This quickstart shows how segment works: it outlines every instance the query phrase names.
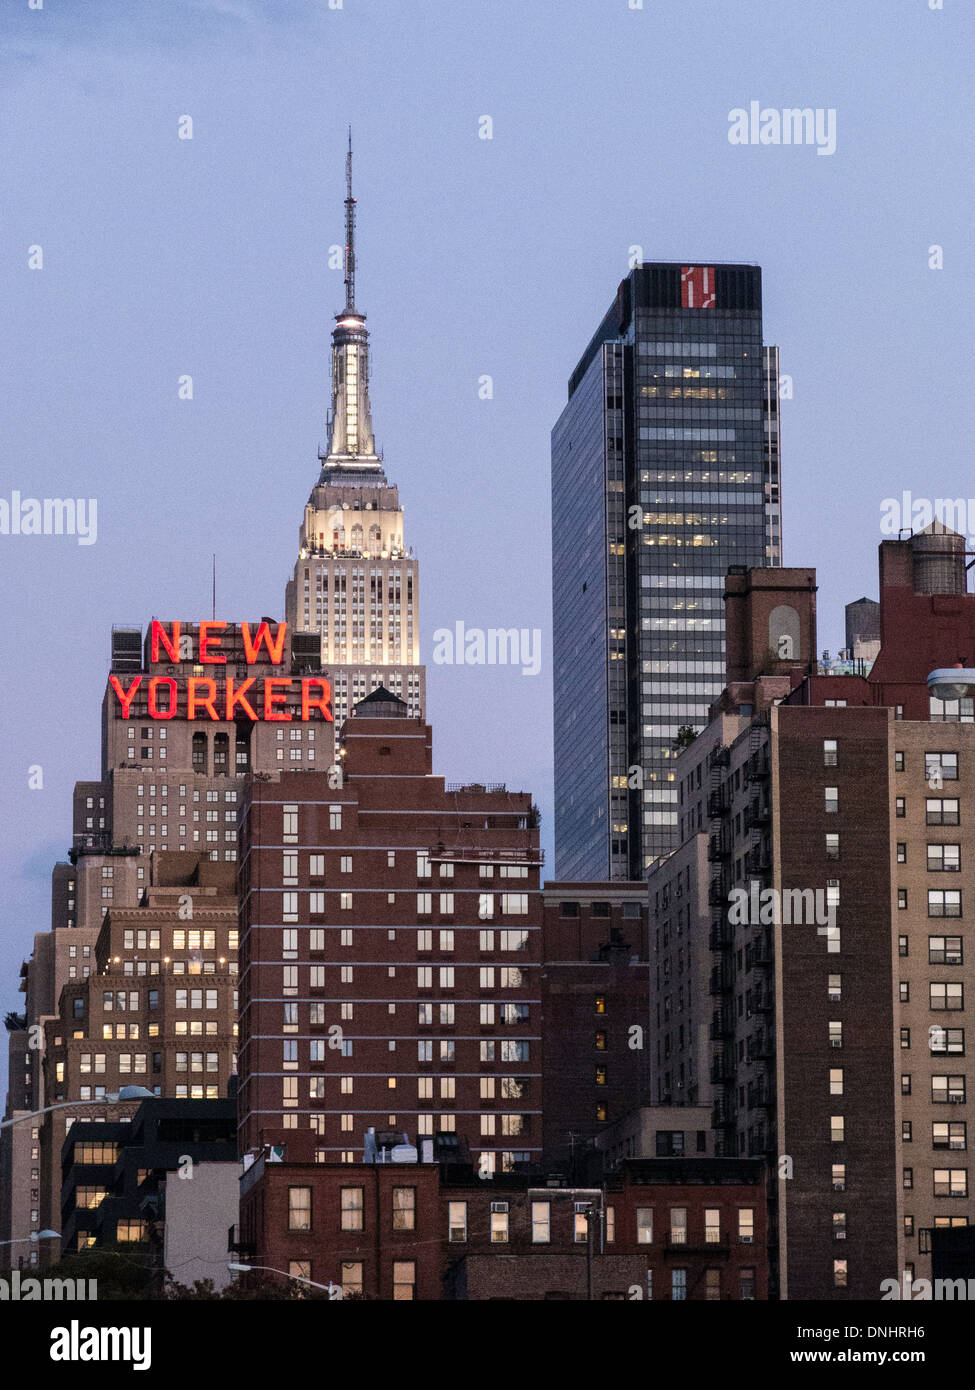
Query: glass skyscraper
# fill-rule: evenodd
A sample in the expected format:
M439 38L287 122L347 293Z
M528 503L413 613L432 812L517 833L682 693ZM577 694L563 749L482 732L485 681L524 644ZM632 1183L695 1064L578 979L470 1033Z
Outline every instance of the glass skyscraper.
M728 566L781 565L779 473L778 349L763 345L760 267L644 262L630 272L569 380L569 400L552 434L556 877L579 880L639 878L677 843L678 801L675 740L681 727L703 728L709 705L725 685L723 591Z

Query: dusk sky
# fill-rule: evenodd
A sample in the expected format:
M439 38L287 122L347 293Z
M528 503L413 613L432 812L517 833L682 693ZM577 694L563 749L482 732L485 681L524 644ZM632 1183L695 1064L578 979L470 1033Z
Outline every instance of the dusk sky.
M466 0L266 0L42 0L6 1L0 23L3 496L97 499L97 538L0 535L4 615L0 635L4 720L0 751L4 899L0 943L4 1010L21 1006L16 972L49 919L50 869L70 845L72 783L99 774L100 716L113 626L210 616L211 554L216 554L218 619L282 618L304 504L317 476L329 390L329 336L342 301L342 270L329 268L329 248L343 241L344 147L352 123L358 220L357 300L371 331L373 420L420 564L421 655L427 666L435 770L453 780L501 781L536 794L552 872L549 433L565 402L567 379L629 268L629 259L756 262L763 267L765 342L778 345L792 394L781 406L784 563L819 569L819 650L843 645L843 604L876 591L882 500L888 496L967 497L975 488L962 416L972 332L972 8L961 0L816 0L643 0ZM541 630L542 671L433 665L433 631L455 624ZM834 110L836 149L729 143L729 112L760 107ZM180 376L193 376L193 400L178 399ZM30 766L42 766L43 788L28 789ZM478 397L481 377L493 378L493 400ZM177 138L187 114L194 138Z

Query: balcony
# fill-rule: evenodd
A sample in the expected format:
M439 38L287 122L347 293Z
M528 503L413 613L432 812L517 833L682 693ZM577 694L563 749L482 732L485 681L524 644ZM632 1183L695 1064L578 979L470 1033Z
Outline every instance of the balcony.
M709 817L719 817L727 814L730 808L730 801L726 788L720 787L711 791L708 798L707 809Z
M698 1239L683 1241L668 1237L664 1245L664 1255L680 1255L684 1254L705 1255L726 1259L730 1257L731 1242L727 1236L723 1236L716 1240L708 1240L702 1241Z
M728 766L730 761L730 749L725 746L718 746L712 749L709 755L707 764L709 768L723 768Z
M719 995L732 992L734 987L734 974L725 964L714 966L711 972L709 988L710 995Z
M770 804L767 800L756 798L749 804L749 828L769 824L771 820L771 811Z
M733 946L733 931L729 922L722 917L713 922L709 933L708 944L711 951L729 949Z
M770 777L770 763L768 750L763 748L747 760L744 769L744 780L748 783L756 784L764 781Z
M720 906L724 905L728 895L727 885L723 876L717 875L711 879L708 894L708 903L712 906Z
M717 834L710 836L707 857L711 863L731 858L731 846L722 835Z
M744 868L747 875L767 873L773 865L769 845L761 844L747 851L744 860Z
M710 1041L716 1041L733 1037L735 1029L733 1017L729 1011L720 1009L714 1011L709 1031Z
M734 1076L734 1067L732 1059L729 1053L723 1049L714 1056L711 1063L710 1078L712 1084L721 1085L732 1080Z

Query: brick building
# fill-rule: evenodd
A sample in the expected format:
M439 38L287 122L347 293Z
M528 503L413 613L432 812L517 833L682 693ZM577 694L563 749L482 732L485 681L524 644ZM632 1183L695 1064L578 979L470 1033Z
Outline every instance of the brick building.
M240 881L240 1135L242 1151L285 1142L294 1130L314 1131L322 1160L352 1162L369 1128L405 1130L423 1136L446 1130L466 1137L486 1172L536 1160L541 1151L540 962L541 914L537 814L529 794L480 785L450 787L431 772L431 728L406 714L406 704L381 689L359 703L344 727L340 777L288 773L248 784L242 809Z
M594 1140L603 1128L649 1097L648 1029L650 998L646 884L617 881L606 883L546 883L543 889L542 999L545 1101L542 1136L546 1167L565 1171L575 1182L590 1175Z
M759 1160L626 1160L598 1186L579 1188L521 1173L497 1173L490 1179L479 1179L472 1164L435 1160L434 1140L427 1161L341 1164L307 1162L310 1139L301 1134L278 1163L261 1154L245 1173L241 1185L241 1248L252 1262L319 1283L341 1285L343 1293L372 1299L494 1301L560 1299L746 1300L767 1298L765 1167Z
M683 880L689 925L698 924L689 959L700 959L706 910L711 963L707 997L674 957L675 856L651 875L650 894L672 970L701 1013L710 1002L711 1096L720 1153L766 1156L775 1171L771 1234L774 1287L782 1298L876 1299L882 1281L906 1267L928 1276L925 1230L971 1222L964 1111L968 1096L963 1019L965 989L973 987L964 953L965 791L975 770L971 698L941 701L927 691L927 674L975 652L975 596L965 594L963 540L935 528L880 547L882 650L868 677L817 675L812 572L779 571L773 581L754 573L729 575L729 685L715 706L712 722L678 759L680 823L685 855L691 840L705 841L711 869L705 910L693 874ZM660 1017L655 1043L672 1048L671 1065L701 1072L697 1030L675 1038L674 1020Z

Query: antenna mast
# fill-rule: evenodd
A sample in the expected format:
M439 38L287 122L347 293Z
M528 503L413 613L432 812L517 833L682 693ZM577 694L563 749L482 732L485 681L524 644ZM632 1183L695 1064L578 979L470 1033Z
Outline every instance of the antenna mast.
M345 201L346 215L345 277L346 297L346 312L355 312L354 297L355 257L354 239L355 227L355 200L352 195L352 142L350 125L349 132L349 142L346 165L347 196Z

